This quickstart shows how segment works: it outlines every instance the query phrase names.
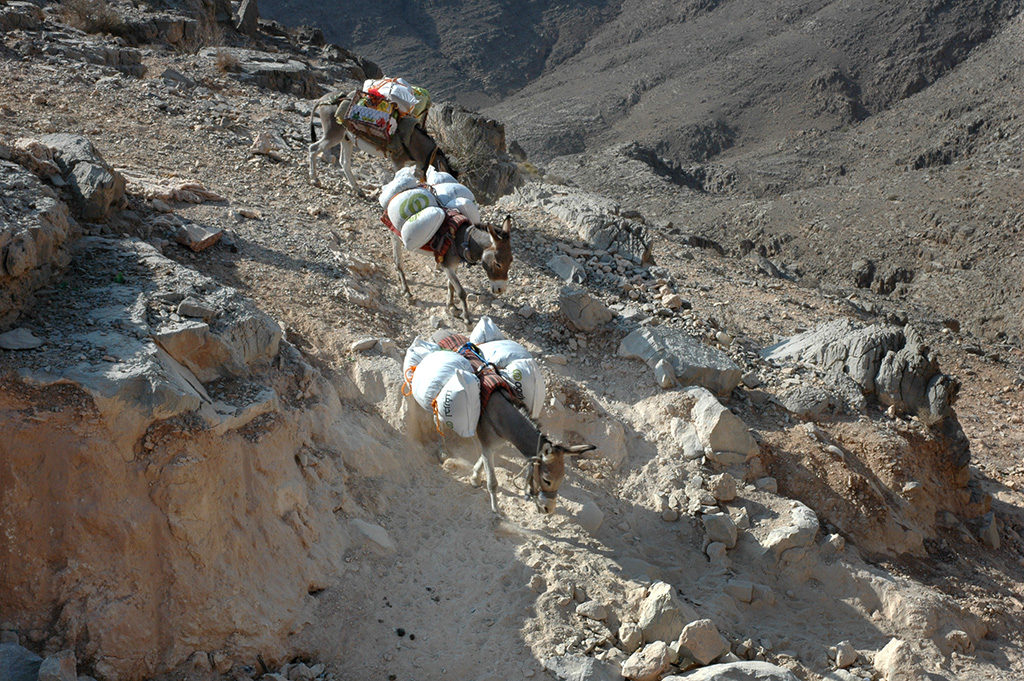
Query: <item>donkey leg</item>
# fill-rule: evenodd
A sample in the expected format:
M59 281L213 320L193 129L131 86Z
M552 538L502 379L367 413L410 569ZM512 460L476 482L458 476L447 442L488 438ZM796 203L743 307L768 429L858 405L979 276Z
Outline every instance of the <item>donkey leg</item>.
M490 499L491 509L495 514L499 513L497 502L497 495L498 483L495 471L493 457L493 451L488 448L484 453L482 458L486 472L487 482L487 487Z
M392 233L392 242L394 262L401 286L405 294L411 299L412 295L405 276L402 265L402 244L397 236Z
M482 484L483 480L484 469L486 464L486 454L482 452L480 457L476 463L470 476L470 482L474 487L478 487Z
M467 324L471 324L471 318L468 306L467 294L461 283L452 269L445 270L449 280L449 307L454 308L454 294L457 294L462 304L463 311L462 318Z
M341 141L341 155L340 159L347 181L354 192L360 197L364 197L364 193L359 185L351 167L351 162L353 154L353 142L347 134Z
M322 140L310 144L308 148L309 177L311 183L315 186L319 186L319 181L316 168L317 159L321 151Z

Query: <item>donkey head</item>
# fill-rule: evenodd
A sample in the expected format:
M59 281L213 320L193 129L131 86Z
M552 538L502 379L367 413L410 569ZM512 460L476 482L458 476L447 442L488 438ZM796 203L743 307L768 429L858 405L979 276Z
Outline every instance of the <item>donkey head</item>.
M438 145L437 148L433 164L436 170L449 173L455 178L458 179L459 173L449 160L441 148Z
M489 224L484 226L491 237L491 245L485 249L482 255L481 263L490 282L492 293L496 295L501 295L507 286L508 276L513 258L511 244L511 217L507 215L499 229Z
M593 445L586 444L570 446L549 442L545 439L541 446L538 456L531 460L529 467L528 493L541 513L550 514L554 512L557 501L557 493L565 474L565 456L572 457L597 448Z

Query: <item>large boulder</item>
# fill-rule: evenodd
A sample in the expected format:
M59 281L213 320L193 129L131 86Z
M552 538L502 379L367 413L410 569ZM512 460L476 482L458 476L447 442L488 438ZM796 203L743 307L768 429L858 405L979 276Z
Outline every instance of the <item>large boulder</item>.
M78 216L87 221L103 220L123 204L125 191L125 178L108 164L89 139L81 135L62 133L43 135L38 141L41 146L48 150L47 159L53 162L59 171L59 177L50 177L51 182L64 187L69 191Z
M236 28L241 32L250 36L255 36L258 28L259 14L257 0L241 0L236 18Z
M675 655L670 646L662 641L656 641L635 652L623 662L621 669L621 675L631 681L658 681L664 673L676 659Z
M691 411L691 419L702 444L715 455L730 454L737 455L735 463L741 463L753 457L759 450L757 443L751 435L745 423L717 400L709 391L701 388L689 388L688 393L697 399ZM716 460L727 464L729 457L717 456Z
M30 304L33 292L51 281L68 263L67 242L76 235L78 229L65 204L32 173L18 165L0 160L0 326L5 326Z
M64 650L43 660L40 666L38 676L38 681L77 681L77 662L74 652L69 650Z
M793 501L788 522L783 526L770 532L765 542L765 549L779 555L790 549L810 546L813 542L819 529L819 521L814 511L805 505L797 501Z
M317 71L306 62L286 55L233 47L210 47L200 50L199 57L212 64L226 59L237 65L232 71L231 76L242 82L308 99L319 97L326 91L319 81Z
M727 395L740 383L742 371L729 357L719 350L708 346L681 330L661 327L642 327L628 334L619 345L618 354L625 357L640 359L653 369L664 359L671 365L677 381L682 385L702 386L720 395Z
M891 405L901 412L924 415L933 423L953 415L953 406L959 390L959 382L940 371L936 358L919 334L909 326L903 328L877 325L860 327L845 318L828 322L763 350L764 358L778 362L805 362L819 366L838 387L851 380L860 388L865 396L872 396L884 405Z
M600 300L581 288L573 286L565 286L559 292L559 308L573 327L581 331L592 331L611 320L613 315L610 309Z
M455 104L445 102L435 104L428 113L427 126L431 133L459 171L459 181L471 189L479 203L489 204L514 190L522 181L517 164L507 152L504 125L500 122Z
M711 665L679 675L665 676L661 681L798 681L798 677L787 669L767 662L757 661L743 661Z
M921 670L918 657L913 648L908 642L897 638L892 638L874 657L874 667L884 681L922 681L930 677Z
M38 29L45 19L45 14L41 8L30 2L12 2L4 4L0 2L0 32L10 30L33 30Z
M706 665L725 653L729 652L729 643L720 633L712 620L708 619L702 619L691 622L684 627L677 642L677 646L681 655L685 655L702 665Z
M42 660L39 656L15 643L1 643L0 648L0 678L4 681L37 681Z
M149 295L141 295L135 287L104 277L88 279L68 313L85 330L76 342L77 352L96 359L108 358L99 362L68 362L66 367L41 372L26 366L21 372L21 380L39 387L71 383L92 397L99 412L119 441L134 443L154 419L168 419L197 411L212 429L224 422L238 428L275 405L271 389L252 384L240 402L212 400L203 384L217 379L247 380L254 371L263 370L278 353L283 335L277 323L230 287L219 287L215 282L162 256L149 244L133 239L86 237L75 243L76 265L87 271L121 273L125 280L146 277ZM171 314L180 309L195 315L216 311L208 323L196 320L172 321ZM54 350L71 341L67 336L53 340ZM189 298L204 303L187 309L180 304Z
M546 659L543 663L545 669L552 673L559 679L563 681L621 681L621 676L616 669L610 663L598 660L592 657L575 654L569 654Z
M674 587L664 582L657 582L650 587L647 595L640 604L637 623L643 634L644 641L649 642L657 641L674 642L678 637L686 623L698 619L695 611L676 597Z
M608 198L573 188L558 187L557 191L546 185L538 183L527 183L505 200L511 205L535 207L539 206L548 213L562 220L577 231L580 238L596 250L612 252L637 264L652 262L653 239L644 222L625 216L621 206Z

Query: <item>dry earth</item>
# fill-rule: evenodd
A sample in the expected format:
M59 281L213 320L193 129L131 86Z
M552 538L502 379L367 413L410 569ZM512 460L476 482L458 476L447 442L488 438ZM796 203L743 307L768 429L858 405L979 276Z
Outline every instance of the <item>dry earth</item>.
M643 593L656 578L674 586L682 602L716 623L736 653L766 658L806 679L854 679L832 669L826 649L847 639L861 652L854 678L1017 679L1024 673L1024 579L1023 356L1018 345L984 346L968 329L944 331L940 317L913 314L945 370L963 381L956 414L971 444L971 478L991 499L1001 539L997 550L979 540L976 517L923 525L920 545L866 535L857 518L917 504L896 485L937 443L917 416L889 416L875 403L859 414L820 415L816 430L777 404L786 385L818 381L814 366L773 366L757 353L769 344L838 317L880 321L908 310L871 291L814 287L765 273L763 263L684 244L667 230L652 229L654 261L635 302L592 264L585 288L620 313L592 332L575 332L558 309L562 282L547 266L550 257L588 245L529 188L484 210L485 220L513 214L516 261L509 292L493 300L479 271L464 270L475 308L542 357L549 377L549 403L541 420L550 433L599 443L600 456L572 466L555 516L542 517L514 493L515 454L500 472L502 517L491 516L485 494L467 483L472 444L447 442L453 457L438 465L436 440L423 413L401 399L398 353L415 337L455 323L442 305L442 279L426 259L407 258L415 300L407 301L398 291L376 202L352 198L335 168L326 170L326 189L310 187L304 166L308 100L247 84L217 67L217 56L153 45L140 51L141 77L24 47L45 44L57 28L52 6L45 27L0 34L0 142L60 131L87 134L113 168L163 184L194 180L225 199L197 203L151 200L129 184L128 206L103 223L81 222L84 235L137 237L150 245L159 273L77 250L70 265L10 327L27 328L46 342L41 349L0 354L3 468L5 517L4 575L54 576L50 583L0 584L4 636L45 655L70 647L78 655L79 671L101 678L259 677L295 660L326 665L319 674L339 679L544 678L543 661L567 654L595 656L616 664L626 657L618 624L636 620ZM254 383L275 388L280 405L220 434L185 413L144 423L139 438L114 430L95 399L75 384L38 389L23 381L24 371L57 375L73 366L123 366L83 332L84 319L121 285L153 307L154 291L208 276L212 292L230 286L281 324L284 350L252 373ZM622 337L647 318L719 346L756 379L722 399L759 438L759 456L727 470L739 480L736 500L707 499L710 476L724 470L705 458L686 459L672 419L688 420L689 404L679 390L662 391L642 363L616 355ZM763 553L771 532L787 527L794 498L814 509L822 526L801 551L781 561ZM704 514L692 504L716 506L750 524L727 555L708 558ZM171 239L179 221L226 229L227 240L194 254ZM890 674L871 658L894 637L908 640L918 657ZM213 397L243 404L242 380L202 381ZM387 166L360 156L355 167L369 187L389 179ZM692 310L664 308L661 285L685 298ZM600 619L581 616L576 606L595 601L608 612ZM260 134L270 135L274 156L251 151ZM363 338L389 339L362 353L350 349ZM286 48L265 34L253 47ZM539 192L572 191L548 183ZM946 636L963 630L968 645ZM850 505L833 509L828 494Z

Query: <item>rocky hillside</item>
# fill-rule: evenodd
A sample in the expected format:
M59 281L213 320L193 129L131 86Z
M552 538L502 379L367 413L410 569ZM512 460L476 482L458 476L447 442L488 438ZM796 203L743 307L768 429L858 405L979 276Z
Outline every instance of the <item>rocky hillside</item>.
M336 40L368 50L395 49L378 57L388 72L409 74L443 93L477 104L491 102L487 112L507 123L509 135L552 180L598 190L659 223L718 242L729 253L743 257L753 249L808 285L833 286L836 293L859 281L895 298L903 313L959 324L997 345L1009 339L1019 347L1024 334L1019 311L1024 290L1016 260L1024 248L1015 222L1020 128L1017 112L1021 83L1019 2L983 0L969 3L719 2L668 3L634 0L630 2L575 5L572 12L553 4L543 13L470 2L431 5L417 21L404 21L399 6L381 16L363 17L375 9L333 12L329 3L270 2L267 11L317 20Z
M392 0L377 3L309 2L305 0L263 0L259 6L268 17L290 23L305 23L321 28L328 39L345 45L386 65L389 74L404 74L427 87L438 97L477 107L496 102L575 55L585 46L591 33L615 16L619 3L600 0L550 2L503 0L496 2L449 2L414 4Z
M443 304L443 282L428 259L405 258L414 299L400 294L378 203L351 195L336 167L323 168L324 189L307 182L308 113L316 96L374 72L374 62L323 40L316 31L252 21L237 32L212 3L200 14L185 5L7 2L0 4L0 460L0 678L27 679L508 679L842 679L1018 679L1024 672L1024 493L1021 350L903 303L907 275L865 267L859 281L813 286L760 237L741 259L728 241L696 230L608 192L594 166L580 165L575 186L554 181L556 166L515 190L501 124L439 104L430 122L439 138L485 140L493 155L477 181L488 222L512 215L515 262L507 294L493 298L479 269L461 269L475 314L485 314L542 360L549 384L540 424L554 439L598 445L594 456L571 463L555 515L540 516L514 486L522 461L511 449L498 472L500 517L468 479L479 445L436 435L428 414L402 395L402 354L414 337L462 326ZM369 190L391 178L390 164L360 155L353 166ZM634 149L636 183L670 182ZM711 215L734 199L701 194Z

